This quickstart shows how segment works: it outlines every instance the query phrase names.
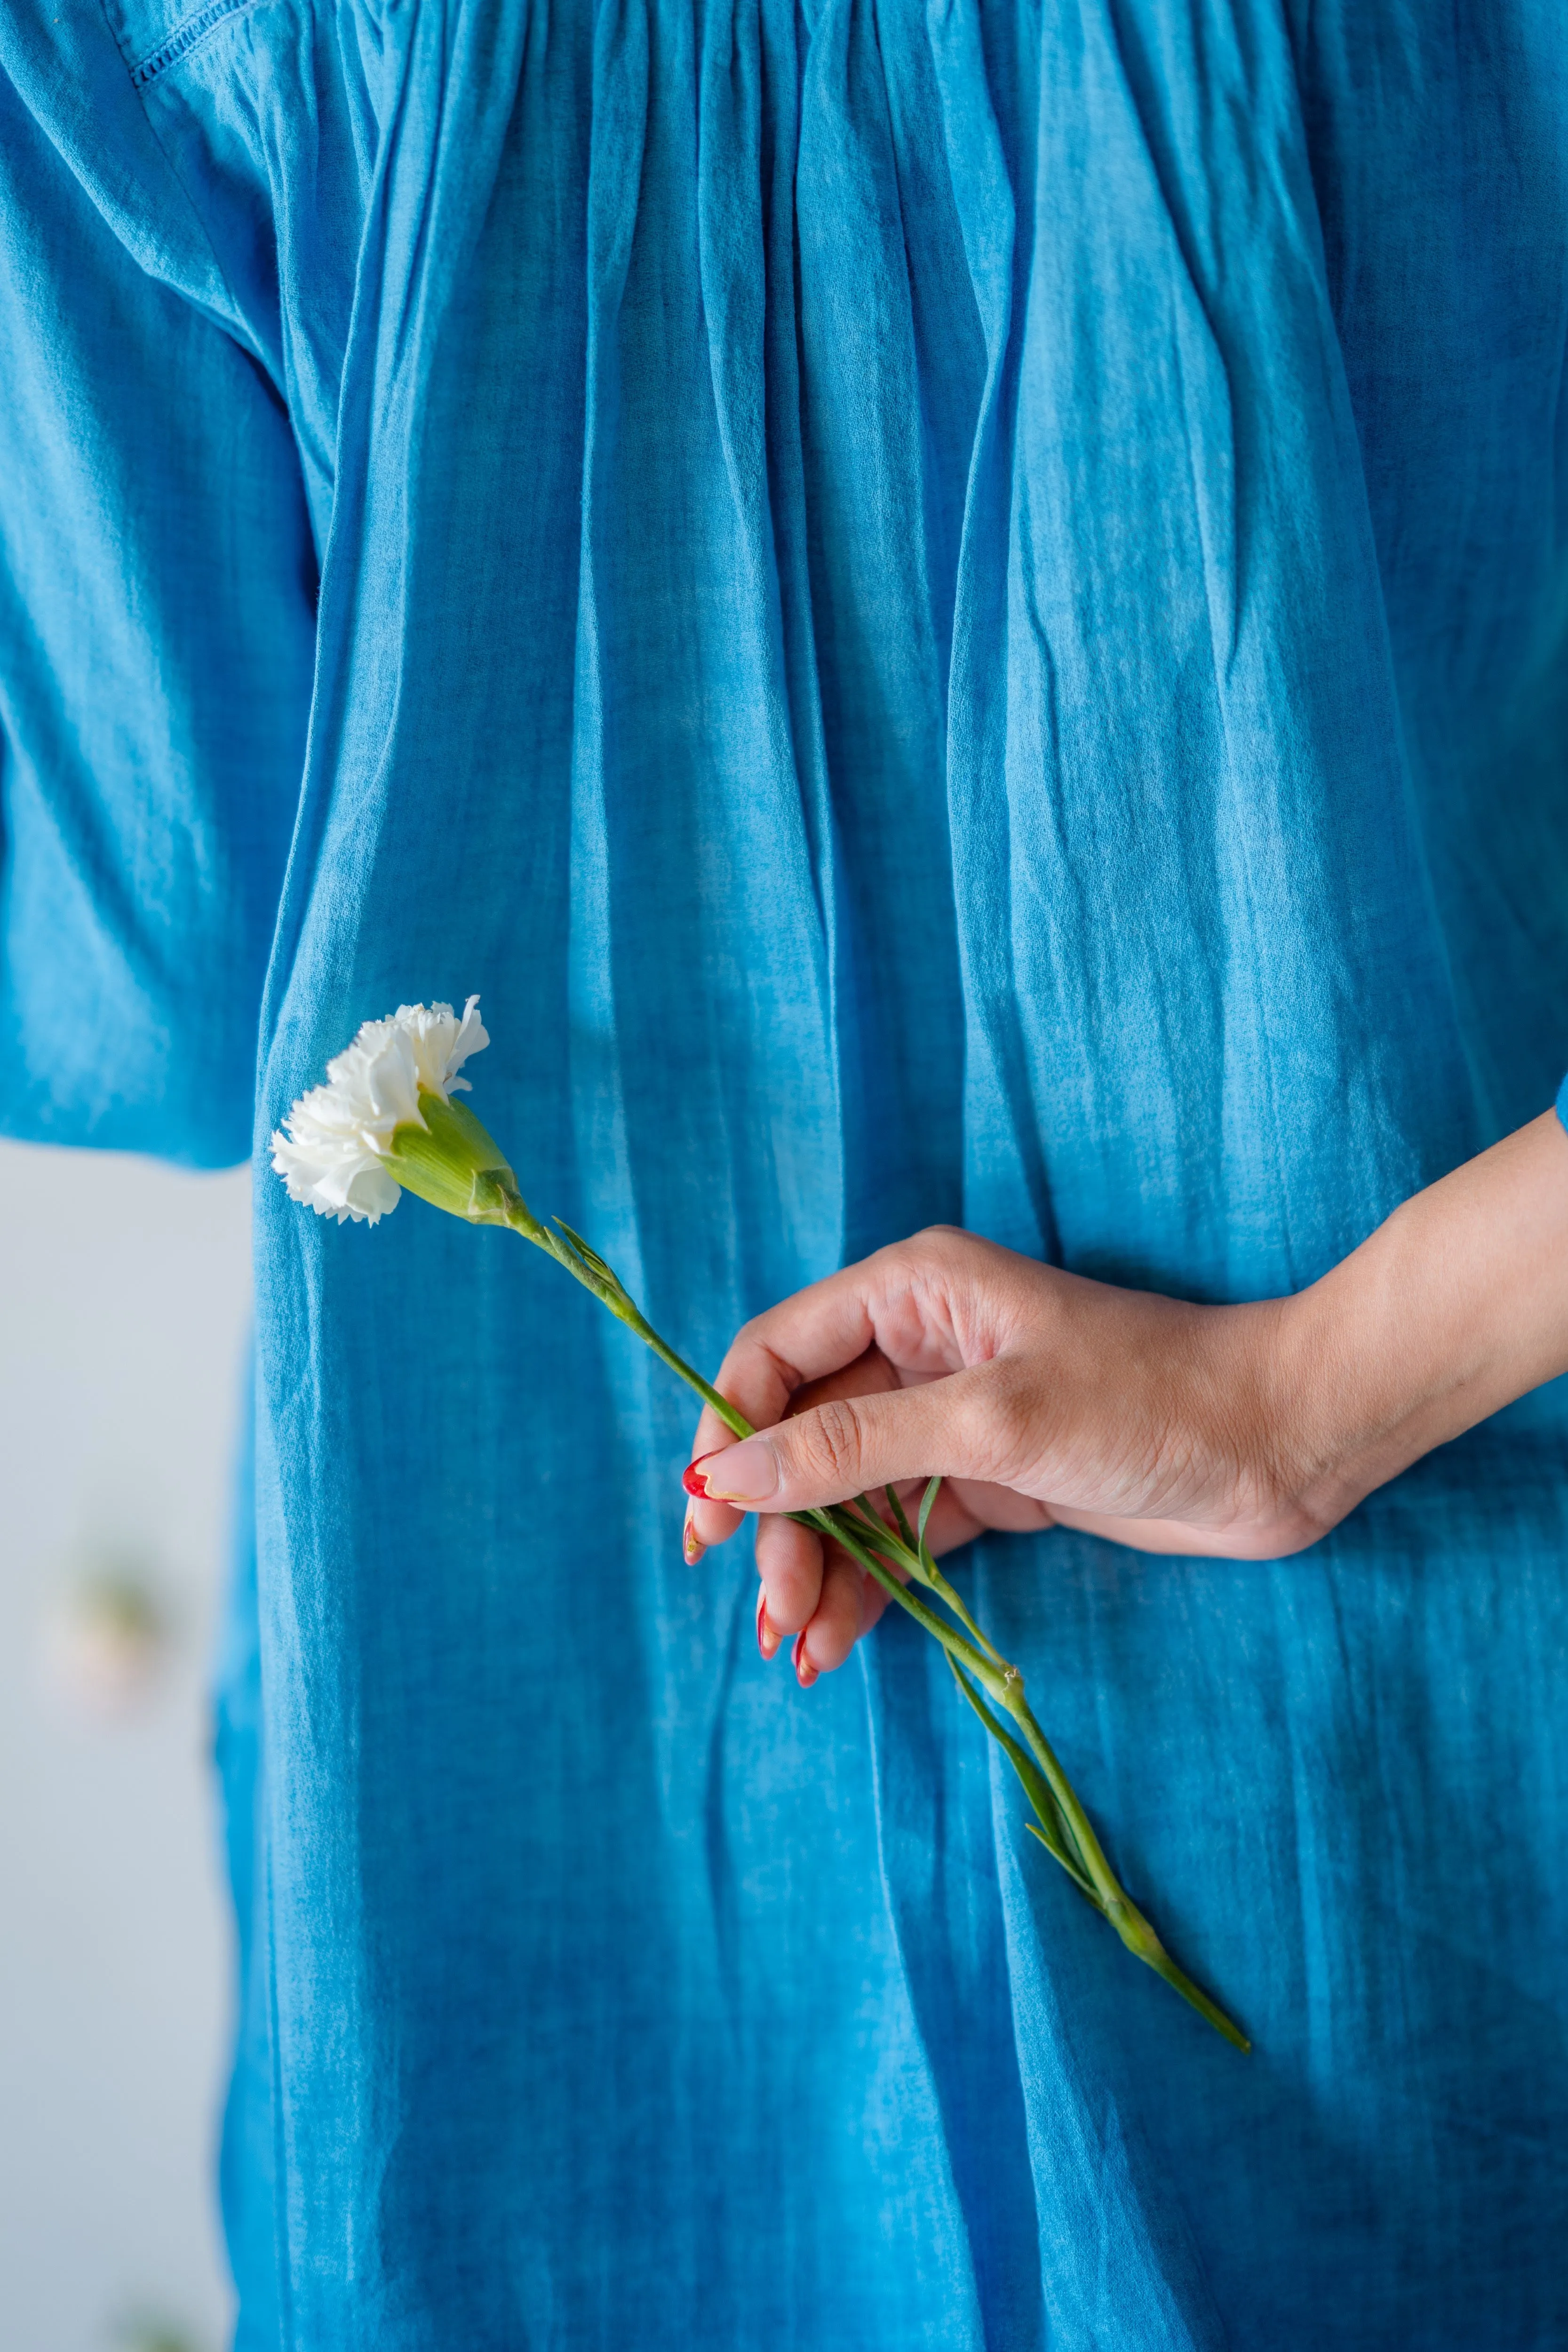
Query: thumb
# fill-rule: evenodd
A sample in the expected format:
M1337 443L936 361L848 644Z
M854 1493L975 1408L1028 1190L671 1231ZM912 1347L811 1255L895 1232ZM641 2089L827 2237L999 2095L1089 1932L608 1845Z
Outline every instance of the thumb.
M997 1451L987 1440L984 1398L986 1367L977 1367L911 1388L829 1401L692 1465L692 1475L705 1477L706 1496L747 1509L777 1513L822 1507L888 1484L936 1475L966 1477L995 1476L985 1464Z

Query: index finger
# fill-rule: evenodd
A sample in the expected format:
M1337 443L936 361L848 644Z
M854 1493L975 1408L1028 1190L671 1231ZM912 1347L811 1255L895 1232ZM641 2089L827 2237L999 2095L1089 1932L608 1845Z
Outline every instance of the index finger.
M805 1287L745 1325L730 1346L714 1384L758 1429L769 1428L787 1416L791 1400L803 1386L852 1366L867 1353L876 1335L877 1309L893 1251L883 1251ZM695 1533L706 1547L725 1541L740 1523L743 1513L695 1493L691 1516ZM710 1405L704 1407L693 1441L692 1459L695 1464L738 1441Z
M747 1325L732 1343L713 1385L758 1428L768 1428L787 1415L790 1400L810 1377L757 1338L755 1323ZM730 1506L707 1497L695 1475L697 1466L738 1440L711 1405L704 1405L694 1436L686 1486L693 1497L688 1518L697 1540L706 1548L724 1542L737 1529L745 1515ZM849 1364L866 1350L852 1347L841 1361Z
M956 1371L994 1350L997 1325L997 1270L1012 1255L955 1227L931 1227L804 1287L745 1324L727 1352L716 1383L758 1429L781 1420L789 1400L802 1384L830 1377L876 1347L904 1379L926 1380Z

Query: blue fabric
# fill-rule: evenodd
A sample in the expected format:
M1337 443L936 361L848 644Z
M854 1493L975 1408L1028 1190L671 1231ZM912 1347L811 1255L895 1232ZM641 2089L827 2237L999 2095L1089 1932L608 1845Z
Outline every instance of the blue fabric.
M493 1037L474 1099L536 1200L592 1235L679 1347L711 1367L737 1319L852 1254L942 1217L1083 1270L1218 1299L1305 1284L1412 1191L1552 1098L1568 998L1568 678L1563 383L1568 249L1568 32L1558 0L395 0L14 1L0 20L0 596L5 833L0 1055L11 1131L223 1160L258 1142L364 1016L478 988ZM808 1697L755 1656L745 1559L680 1559L686 1399L534 1254L408 1204L379 1230L325 1228L258 1183L255 1721L239 1639L225 1733L252 1948L225 2172L246 2347L890 2352L1283 2346L1516 2352L1565 2336L1568 1410L1552 1390L1416 1468L1310 1555L1272 1567L1141 1559L1075 1535L984 1543L960 1569L1010 1650L1132 1889L1256 2037L1243 2061L1123 1955L1023 1834L1019 1803L921 1637L893 1622Z
M232 1576L214 1665L214 1763L222 1799L228 1881L234 1909L236 1950L235 2055L224 2113L218 2158L219 2199L233 2270L244 2291L243 2331L252 2344L277 2343L277 2149L262 1745L254 1443L254 1398L250 1393L235 1481Z

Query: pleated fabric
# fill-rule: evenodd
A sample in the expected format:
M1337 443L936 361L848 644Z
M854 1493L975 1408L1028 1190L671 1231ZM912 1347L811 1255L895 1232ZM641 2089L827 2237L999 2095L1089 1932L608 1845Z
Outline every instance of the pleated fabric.
M1568 592L1562 385L1568 310L1568 26L1553 0L15 0L0 24L1 1069L10 1132L257 1166L256 1460L220 1709L246 1966L223 2171L246 2351L1175 2351L1521 2352L1566 2335L1568 1404L1549 1390L1406 1475L1307 1556L1274 1565L1145 1559L1076 1535L987 1539L958 1568L1030 1688L1129 1886L1255 2037L1243 2060L1126 1958L1023 1832L1019 1801L922 1636L891 1622L808 1696L756 1659L742 1546L686 1569L678 1548L689 1402L544 1260L411 1203L374 1231L319 1224L264 1170L267 1134L360 1023L402 1002L484 995L475 1101L535 1202L591 1235L677 1347L711 1370L738 1319L851 1256L938 1219L1100 1276L1219 1300L1306 1284L1409 1193L1549 1101L1568 1050Z

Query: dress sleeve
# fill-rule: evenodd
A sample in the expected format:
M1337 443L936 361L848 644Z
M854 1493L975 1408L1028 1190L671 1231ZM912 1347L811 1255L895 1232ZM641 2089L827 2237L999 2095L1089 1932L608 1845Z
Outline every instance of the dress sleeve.
M6 424L0 503L0 1130L26 1139L131 1149L204 1166L234 1161L250 1150L258 1006L301 772L313 661L315 565L294 440L280 400L254 359L207 313L142 268L0 68L0 407Z

